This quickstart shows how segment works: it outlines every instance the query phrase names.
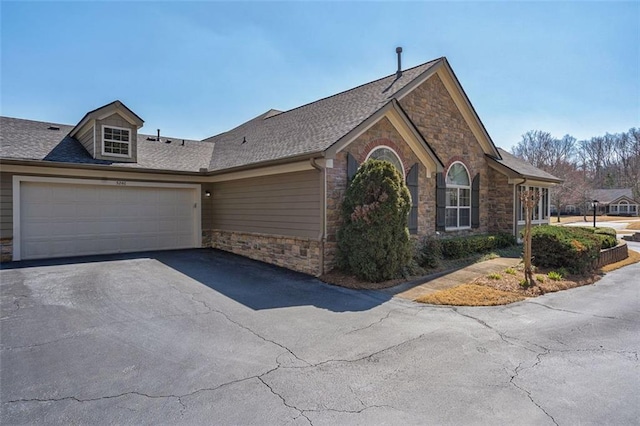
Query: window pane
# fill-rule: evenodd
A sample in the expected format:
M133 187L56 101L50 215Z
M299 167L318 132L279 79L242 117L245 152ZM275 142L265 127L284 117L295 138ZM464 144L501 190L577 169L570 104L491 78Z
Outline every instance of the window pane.
M458 204L458 190L455 188L448 188L450 189L446 189L446 206L457 206Z
M464 186L469 186L470 182L469 177L465 168L462 164L458 163L454 163L450 168L447 174L446 183L448 184Z
M454 228L458 226L457 223L457 209L453 208L447 208L446 211L446 227L449 227Z
M370 158L383 161L387 161L394 165L397 170L402 174L402 170L403 170L400 159L397 156L392 150L384 147L380 147L375 149L370 155L369 159Z
M461 227L470 226L470 209L468 208L460 208L459 212L460 218L459 226Z
M108 128L105 128L104 131L104 135L105 139L111 139L113 135L112 133L112 129Z
M121 140L127 142L129 141L129 131L123 131L121 135Z
M460 189L460 206L470 206L470 190L468 189Z

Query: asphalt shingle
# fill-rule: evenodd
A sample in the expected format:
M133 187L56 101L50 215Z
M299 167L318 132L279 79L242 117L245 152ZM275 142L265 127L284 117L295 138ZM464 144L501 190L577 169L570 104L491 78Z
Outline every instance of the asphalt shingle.
M214 155L210 164L210 170L219 170L267 161L324 151L386 104L402 89L441 60L437 59L404 71L399 79L393 74L378 80L285 112L269 111L227 132L205 139L216 143Z
M559 178L548 173L513 155L507 151L501 148L497 148L502 159L493 159L496 161L521 175L528 178L537 178L543 180L557 182L562 182L562 179Z
M81 164L94 164L146 169L197 172L202 168L207 168L213 153L214 143L208 142L186 140L182 147L182 139L162 138L160 142L146 138L156 139L153 135L138 134L137 141L137 163L128 163L93 159L80 142L67 135L74 126L5 117L0 117L0 158L9 159L35 160ZM60 130L51 130L50 127L58 127ZM165 141L172 140L171 144Z

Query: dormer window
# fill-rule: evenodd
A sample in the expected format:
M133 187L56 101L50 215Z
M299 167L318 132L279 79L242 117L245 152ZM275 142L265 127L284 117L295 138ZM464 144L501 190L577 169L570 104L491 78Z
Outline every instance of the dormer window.
M103 155L109 155L127 157L131 157L131 129L102 125L103 137Z

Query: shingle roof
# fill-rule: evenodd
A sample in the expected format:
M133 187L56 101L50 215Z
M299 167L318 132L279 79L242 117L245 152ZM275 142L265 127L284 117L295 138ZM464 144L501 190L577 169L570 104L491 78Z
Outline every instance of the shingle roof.
M504 166L522 176L528 178L560 183L563 180L546 172L513 155L507 151L501 148L497 148L502 159L491 158L496 162Z
M594 200L598 200L599 203L607 204L618 199L622 197L626 197L629 199L633 200L632 188L622 188L620 189L594 189L591 194Z
M404 71L399 79L394 74L349 90L285 112L269 111L227 132L209 138L204 140L215 142L215 152L210 164L210 170L219 170L267 161L324 151L372 115L387 103L402 89L441 60L437 59Z
M6 159L40 160L44 161L108 165L123 167L148 169L197 172L202 168L208 168L215 144L208 142L185 140L185 145L181 147L182 139L165 138L161 142L147 140L148 137L156 138L152 135L138 134L137 145L137 163L124 163L93 159L80 142L67 135L75 126L4 117L0 117L0 157ZM49 130L50 126L59 127L60 130ZM167 139L172 140L172 143L164 143Z

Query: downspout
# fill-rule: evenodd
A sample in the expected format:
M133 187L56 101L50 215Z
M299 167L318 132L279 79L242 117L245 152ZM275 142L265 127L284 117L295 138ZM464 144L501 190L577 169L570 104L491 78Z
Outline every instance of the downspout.
M327 190L326 171L326 167L321 166L316 162L316 158L310 157L310 165L321 173L321 224L318 239L320 243L320 248L319 252L320 258L319 260L320 264L319 275L323 275L325 271L324 264L324 256L326 237L326 196Z

